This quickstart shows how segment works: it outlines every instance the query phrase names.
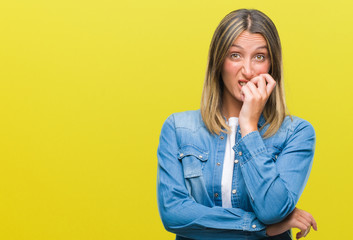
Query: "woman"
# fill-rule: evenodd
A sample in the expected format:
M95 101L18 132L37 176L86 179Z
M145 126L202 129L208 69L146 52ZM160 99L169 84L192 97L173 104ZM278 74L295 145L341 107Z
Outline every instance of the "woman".
M286 109L283 86L281 45L277 31L272 21L260 11L242 9L230 13L221 22L215 32L210 46L208 63L200 110L172 114L165 122L162 128L158 150L158 205L163 224L167 230L176 234L178 239L291 239L291 228L300 228L297 238L306 236L312 227L317 230L315 219L308 212L295 208L307 181L311 169L315 143L315 132L309 122L296 117L286 116Z

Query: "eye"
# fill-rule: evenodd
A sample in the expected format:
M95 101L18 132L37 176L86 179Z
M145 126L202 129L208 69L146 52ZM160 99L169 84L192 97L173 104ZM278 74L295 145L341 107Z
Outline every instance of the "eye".
M239 59L240 58L240 54L236 53L231 53L230 55L231 59Z
M261 54L259 54L255 56L255 59L259 61L264 61L265 60L265 56Z

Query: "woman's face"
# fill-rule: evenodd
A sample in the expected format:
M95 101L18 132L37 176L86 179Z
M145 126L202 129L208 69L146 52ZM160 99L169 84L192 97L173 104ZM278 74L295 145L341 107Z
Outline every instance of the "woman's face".
M242 102L241 93L242 84L244 85L253 78L259 75L259 74L268 73L271 61L269 55L267 43L264 37L260 34L254 34L244 30L233 43L228 52L225 60L223 66L221 73L224 84L223 101L229 103L234 102Z

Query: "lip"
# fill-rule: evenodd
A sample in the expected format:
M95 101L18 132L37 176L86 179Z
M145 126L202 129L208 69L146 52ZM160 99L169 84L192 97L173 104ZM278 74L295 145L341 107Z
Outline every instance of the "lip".
M240 82L248 83L247 82L249 81L244 79L239 79L238 81L238 85L241 90L242 86L241 84L240 86Z

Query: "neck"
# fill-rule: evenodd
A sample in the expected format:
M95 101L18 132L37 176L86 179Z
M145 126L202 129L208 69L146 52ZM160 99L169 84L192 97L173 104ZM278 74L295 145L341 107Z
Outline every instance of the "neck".
M228 119L231 117L239 117L239 115L243 102L241 102L233 98L228 98L225 96L223 96L222 105L222 114Z

